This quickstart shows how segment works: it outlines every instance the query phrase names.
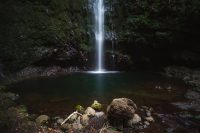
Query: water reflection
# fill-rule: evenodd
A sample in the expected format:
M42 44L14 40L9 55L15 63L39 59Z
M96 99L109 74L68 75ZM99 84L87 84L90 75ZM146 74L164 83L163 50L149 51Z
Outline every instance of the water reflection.
M157 75L138 73L120 73L94 74L80 73L78 74L74 74L53 78L35 79L29 80L14 84L10 87L11 91L19 94L21 98L19 102L27 105L33 113L41 112L41 110L47 114L59 114L63 112L70 112L74 111L74 107L78 104L85 106L90 106L95 99L105 105L109 103L113 98L120 97L127 97L133 99L136 103L140 105L157 104L168 101L173 100L173 98L177 98L181 95L183 91L184 85L180 84L176 81L171 81L168 79L163 78ZM170 93L166 91L158 91L155 87L157 84L166 86L173 85L173 88L176 88L177 92Z

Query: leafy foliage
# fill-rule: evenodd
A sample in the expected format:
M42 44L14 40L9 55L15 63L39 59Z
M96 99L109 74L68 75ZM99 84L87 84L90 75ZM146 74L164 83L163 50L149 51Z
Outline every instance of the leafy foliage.
M75 0L77 1L69 0L35 0L37 1L29 0L9 0L7 1L1 1L0 13L2 17L0 27L0 48L0 57L5 65L5 66L9 68L16 69L21 68L34 62L41 58L43 54L37 52L37 50L41 48L52 49L60 47L66 47L69 45L79 49L79 44L86 44L88 39L87 34L87 13L85 8L86 0Z
M92 49L90 45L91 27L88 16L91 15L88 9L88 0L0 0L0 14L1 18L0 25L0 59L7 70L17 70L49 56L53 55L53 51L61 51L70 47L77 49L77 51L83 51L87 52ZM106 24L107 31L114 30L117 36L119 53L123 53L127 55L133 55L135 47L146 48L150 46L155 47L167 46L176 48L175 46L185 47L196 46L200 42L199 38L200 30L200 0L125 0L106 0L107 5L112 6L112 10L107 9Z
M109 0L110 4L113 8L110 12L111 23L108 23L110 30L113 30L118 35L119 48L118 50L122 53L128 54L134 56L138 56L132 54L141 51L137 49L143 49L142 56L153 48L156 48L162 51L161 47L166 50L167 47L172 50L173 49L180 49L186 48L193 47L198 44L200 40L198 36L200 33L200 0L138 0ZM134 51L135 48L139 51ZM150 49L145 51L144 49ZM146 56L151 56L150 54Z

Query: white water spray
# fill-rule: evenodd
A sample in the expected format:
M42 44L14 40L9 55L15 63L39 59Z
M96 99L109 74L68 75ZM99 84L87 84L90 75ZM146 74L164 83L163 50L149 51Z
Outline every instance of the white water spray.
M104 7L104 1L102 0L95 0L93 7L95 20L95 35L96 51L96 65L97 63L96 68L96 72L103 73L104 71L104 60L103 56L104 52L103 53L104 49L104 45L103 47L104 43L104 12L105 14Z

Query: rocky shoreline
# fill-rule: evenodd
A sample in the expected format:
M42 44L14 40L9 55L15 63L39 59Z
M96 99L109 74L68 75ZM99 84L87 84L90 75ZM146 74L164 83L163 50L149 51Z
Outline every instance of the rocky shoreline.
M167 132L172 133L177 132L186 133L190 132L191 133L198 133L200 130L199 123L200 125L200 114L199 116L200 108L200 70L198 69L191 69L184 67L171 66L169 67L164 68L164 72L161 75L182 80L191 87L187 90L184 96L184 98L187 100L178 102L177 101L170 104L180 109L179 111L172 114L159 113L155 113L155 116L159 119L160 119L162 124L167 127L166 128Z
M31 67L27 67L23 69L16 73L8 75L9 76L4 76L4 79L3 79L6 83L11 84L9 83L17 82L28 79L44 77L53 77L61 75L64 75L72 73L76 73L80 72L87 71L87 68L72 67L68 67L64 68L59 66L43 67L29 66Z
M171 103L177 106L182 109L187 110L192 110L198 112L200 112L200 70L197 69L195 70L184 67L168 67L163 70L165 70L164 75L168 76L169 77L178 78L182 80L192 88L188 90L187 91L184 97L189 100L187 102L183 102Z
M7 92L5 86L0 86L0 128L2 133L122 133L120 132L129 133L145 133L143 132L160 133L164 132L171 133L186 133L190 132L192 133L196 133L200 130L198 125L200 122L199 108L200 106L200 70L194 70L183 67L169 67L165 69L163 75L174 78L179 78L192 87L184 95L187 101L183 102L176 102L170 104L179 108L180 108L180 112L175 112L172 114L166 114L153 109L153 108L145 106L138 107L132 100L126 98L122 98L114 99L107 108L107 111L103 112L102 109L102 105L98 101L94 101L91 105L85 108L80 105L77 105L74 112L71 115L67 113L65 117L55 116L51 117L44 114L29 114L27 109L25 105L19 105L17 101L20 96L13 93ZM18 73L18 77L24 77L22 79L30 78L29 74L37 73L34 77L42 77L55 76L58 74L63 74L62 68L57 68L53 67L46 70L44 69L33 69L36 71L27 71L32 69L26 69ZM67 73L72 72L77 72L81 69L72 69L72 68L65 72ZM60 70L58 71L48 71L50 70Z
M98 101L94 101L93 104L85 109L81 105L77 105L75 111L70 115L66 115L66 118L58 117L60 116L51 117L44 114L43 115L29 114L28 113L26 106L17 104L17 100L19 97L19 95L9 92L5 92L6 88L4 86L0 86L0 102L1 100L0 106L1 110L0 111L0 128L2 133L109 133L132 132L138 132L142 131L150 126L154 122L154 118L152 117L152 113L153 109L149 107L144 106L140 108L137 107L135 103L131 100L126 98L122 98L114 99L111 103L107 108L107 112L102 112L102 105Z

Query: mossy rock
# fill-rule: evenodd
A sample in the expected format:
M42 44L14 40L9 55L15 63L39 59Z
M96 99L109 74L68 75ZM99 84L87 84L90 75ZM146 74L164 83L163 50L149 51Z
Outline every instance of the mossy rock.
M76 109L79 113L84 113L85 110L83 106L79 105L78 106L77 104Z
M93 104L92 103L91 107L96 110L101 110L102 108L102 104L95 100Z

